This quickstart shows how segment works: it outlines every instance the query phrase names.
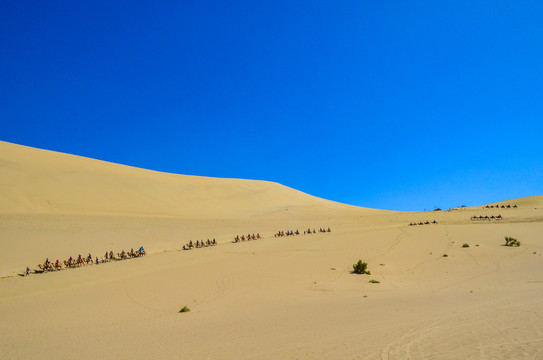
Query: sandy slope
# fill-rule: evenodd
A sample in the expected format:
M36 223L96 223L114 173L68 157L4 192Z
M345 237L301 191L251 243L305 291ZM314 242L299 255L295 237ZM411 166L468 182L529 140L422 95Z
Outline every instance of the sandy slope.
M210 178L162 173L125 166L59 153L20 146L0 141L0 213L7 213L102 215L111 215L179 217L194 219L238 218L255 214L281 210L291 207L348 207L345 205L335 203L308 195L276 183L250 180Z
M445 212L405 213L356 208L321 200L274 183L237 180L200 178L152 172L0 142L0 237L2 248L0 290L0 351L3 359L40 358L98 358L209 359L513 359L543 359L543 195L501 202L519 205L519 209L484 209L480 207ZM147 257L22 278L12 274L47 257L62 258L79 253L101 254L111 248L115 251L142 244L153 253ZM332 226L333 232L274 239L275 230L308 227ZM178 250L187 240L216 237L220 245L186 252ZM233 244L233 235L255 231L265 236L262 240ZM372 276L350 274L352 264L360 258L368 262ZM471 215L503 215L502 222L472 222ZM518 248L502 247L504 235L516 236L523 244ZM410 222L436 219L438 225L407 226ZM191 308L191 313L177 313L184 304ZM369 279L380 280L380 284L368 284Z
M209 178L162 173L109 163L91 159L0 142L0 235L3 245L8 251L0 256L0 276L7 276L29 265L33 266L45 259L67 258L71 255L92 253L103 255L108 248L118 251L145 244L149 251L154 252L171 249L188 239L216 237L219 242L241 232L275 231L277 225L299 226L298 220L330 217L330 211L337 215L362 210L358 208L317 198L279 184L263 181ZM265 220L258 229L251 226L257 218ZM270 223L267 218L277 219ZM376 212L366 208L367 213Z

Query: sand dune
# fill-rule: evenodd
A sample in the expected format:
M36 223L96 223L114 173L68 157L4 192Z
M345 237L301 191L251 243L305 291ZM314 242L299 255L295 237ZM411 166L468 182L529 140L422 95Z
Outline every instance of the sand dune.
M0 291L0 351L3 359L40 358L74 358L233 359L465 359L543 359L543 195L495 202L519 205L517 209L487 209L482 206L437 212L396 212L359 208L319 199L278 184L261 181L204 178L160 173L0 142L0 239L2 245ZM26 265L88 252L99 255L109 249L116 250L144 245L151 254L146 257L26 277L16 276ZM278 230L329 227L333 232L275 238L272 234ZM220 245L189 251L179 250L188 240L216 238ZM234 234L260 232L262 240L232 244ZM352 264L360 258L367 262L372 275L352 275ZM518 249L502 246L504 235L517 237L523 243ZM504 220L473 222L471 216L502 215ZM436 220L438 224L408 227L408 223ZM191 308L190 313L177 313L185 305Z
M343 208L347 206L311 196L279 184L265 181L213 178L162 173L75 156L0 142L0 172L1 178L0 213L25 213L56 214L152 216L194 218L236 218L286 209L308 206L313 207L329 207Z

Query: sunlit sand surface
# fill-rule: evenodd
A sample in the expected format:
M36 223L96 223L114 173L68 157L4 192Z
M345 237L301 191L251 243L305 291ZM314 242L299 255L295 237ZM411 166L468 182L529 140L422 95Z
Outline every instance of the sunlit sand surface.
M2 359L73 358L142 359L543 359L543 195L517 199L496 199L496 204L518 205L509 209L476 207L437 212L398 212L360 208L323 200L272 182L185 176L150 171L0 142L0 237L2 248L0 266L0 352ZM33 270L48 257L52 262L90 253L101 258L108 251L119 252L145 246L148 256L20 277L28 265ZM190 241L216 239L218 245L185 251L181 247ZM371 275L352 274L352 266L359 258L368 263ZM262 239L233 243L235 235L259 233ZM521 247L503 247L505 235L520 240ZM298 230L301 235L273 237L278 230ZM472 221L472 216L503 216L502 220ZM434 222L438 224L408 226L413 222ZM317 230L315 234L302 234L308 228ZM330 227L331 232L320 233L318 229ZM184 305L192 311L178 313Z

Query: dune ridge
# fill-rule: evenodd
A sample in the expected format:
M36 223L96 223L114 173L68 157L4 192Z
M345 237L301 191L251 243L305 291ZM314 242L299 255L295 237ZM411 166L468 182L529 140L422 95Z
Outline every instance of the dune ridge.
M273 182L253 180L215 178L164 173L105 162L87 158L17 145L0 141L0 175L1 179L0 206L0 213L43 213L99 215L144 215L192 218L238 218L290 207L317 206L340 208L349 206L318 198Z

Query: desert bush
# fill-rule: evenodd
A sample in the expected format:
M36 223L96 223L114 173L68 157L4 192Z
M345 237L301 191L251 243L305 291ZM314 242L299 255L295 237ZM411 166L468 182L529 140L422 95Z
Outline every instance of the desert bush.
M190 309L186 306L185 306L179 310L179 313L190 312Z
M443 254L442 257L448 257L448 255L447 254Z
M363 261L359 259L357 263L353 264L354 273L361 274L365 274L369 275L372 274L368 271L367 270L367 263L365 262L361 262Z
M465 243L461 246L464 248L466 248L470 247L469 244Z
M380 283L380 281L373 279L368 282L370 283Z
M520 241L519 241L516 239L515 238L506 236L505 239L505 245L508 246L517 247L521 245Z

